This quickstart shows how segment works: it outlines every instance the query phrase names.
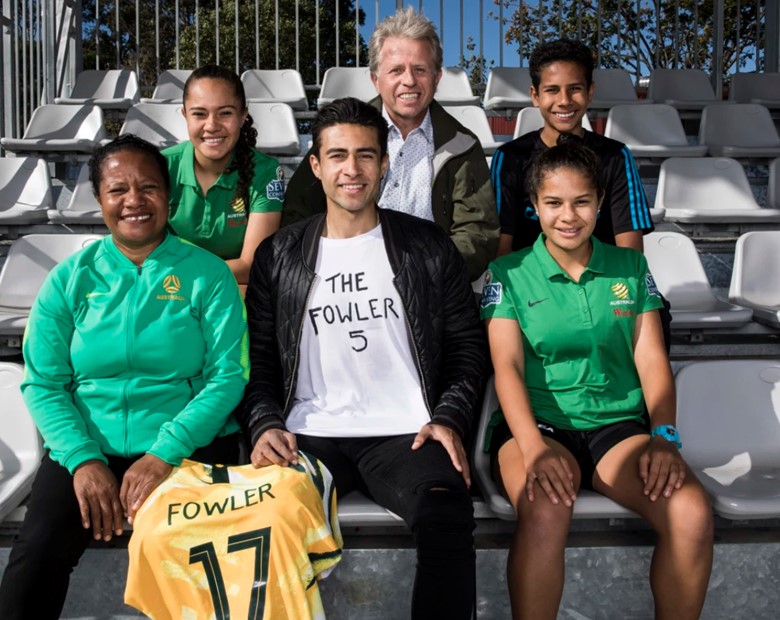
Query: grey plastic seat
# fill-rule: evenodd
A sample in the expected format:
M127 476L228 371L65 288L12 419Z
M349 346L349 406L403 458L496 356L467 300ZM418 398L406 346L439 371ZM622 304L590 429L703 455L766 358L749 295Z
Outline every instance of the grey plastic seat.
M13 158L0 158L0 225L5 224L23 225L46 221L46 210L53 206L52 186L47 164L44 160L33 157L15 157Z
M193 70L165 70L159 77L154 91L151 98L141 98L140 103L156 103L181 104L183 99L183 93L184 85Z
M405 527L405 523L399 516L377 504L358 491L352 491L344 497L338 500L338 508L339 522L342 527L389 526L396 526Z
M594 69L593 75L594 93L588 109L610 109L618 105L645 105L653 102L649 99L639 99L630 75L626 69Z
M378 95L370 76L370 70L366 67L330 67L324 74L319 98L317 100L317 107L320 108L338 98L349 97L354 97L363 101L369 101Z
M651 272L658 288L671 305L672 329L686 329L733 328L747 324L751 320L752 311L721 300L715 297L693 241L684 234L676 232L653 232L644 236L644 252Z
M96 240L100 239L101 235L71 234L31 234L16 240L11 247L0 274L0 335L20 337L24 333L30 309L46 276L57 263Z
M244 87L248 103L285 103L295 110L305 111L309 109L301 73L293 69L283 69L281 70L247 70L240 76Z
M780 73L774 72L765 72L761 73L737 73L732 76L729 92L729 98L739 103L751 103L763 105L770 109L780 109Z
M515 520L515 513L513 507L505 497L500 494L492 477L489 454L485 453L483 449L488 425L494 412L499 408L498 400L495 390L494 377L491 376L487 384L479 421L472 460L473 468L473 473L490 510L498 517L505 520ZM593 491L581 489L578 493L574 506L573 517L597 519L606 518L639 518L635 513L619 505L610 499Z
M158 104L138 103L129 109L119 134L134 134L154 144L161 149L171 146L188 139L186 122L181 112L181 105L175 104Z
M751 103L726 106L706 106L703 111L699 131L699 143L707 146L710 155L724 157L780 157L780 138L767 107Z
M541 129L544 125L544 120L538 107L528 107L520 110L518 114L515 126L513 138L517 138L527 133ZM582 123L583 128L592 132L592 126L587 116L583 116Z
M756 201L743 167L735 159L707 157L703 158L668 158L661 164L655 206L665 209L665 220L684 223L769 223L780 222L780 210L760 207Z
M126 110L135 103L139 101L140 91L137 76L134 71L126 69L116 69L114 70L85 70L77 75L75 84L69 97L59 97L54 100L56 104L96 105L105 110Z
M780 209L780 158L772 161L769 166L769 174L767 196L767 206L776 209Z
M298 155L300 151L300 140L292 108L284 103L253 103L248 103L248 109L258 133L256 147L267 154L278 155Z
M668 104L650 104L641 106L633 105L616 105L609 111L604 136L625 143L636 157L668 157L705 156L708 147L700 145L689 145L682 122L676 109Z
M50 222L61 224L75 224L100 225L104 223L99 205L93 193L91 183L89 179L89 167L85 164L80 169L78 177L69 202L65 209L50 209L47 214Z
M459 67L444 67L442 70L442 75L437 87L435 95L436 101L444 106L480 106L480 97L473 94L470 82L467 74L463 68Z
M35 425L23 400L20 388L23 376L23 366L15 363L0 362L0 395L3 405L2 424L0 424L0 522L21 503L29 493L43 453L41 441Z
M485 111L479 105L470 105L466 106L447 106L446 111L450 114L464 126L475 134L478 138L486 155L492 155L499 146L504 143L495 140Z
M23 137L19 139L3 137L0 142L6 150L18 153L44 153L48 159L59 156L90 154L106 136L102 111L100 107L93 105L61 105L51 104L40 106L34 110Z
M485 110L501 111L506 110L515 110L533 106L530 90L532 84L528 68L514 67L494 67L489 73L483 101Z
M780 327L780 231L751 231L740 236L735 246L733 268L728 298L734 303L753 310L753 320L776 328Z
M678 109L689 110L701 110L708 105L734 103L729 101L722 101L717 99L707 74L698 69L656 69L651 72L647 97L657 103L666 103Z
M729 519L780 518L780 360L731 359L709 361L696 361L682 368L676 375L677 401L677 423L683 444L682 454L712 498L715 513Z

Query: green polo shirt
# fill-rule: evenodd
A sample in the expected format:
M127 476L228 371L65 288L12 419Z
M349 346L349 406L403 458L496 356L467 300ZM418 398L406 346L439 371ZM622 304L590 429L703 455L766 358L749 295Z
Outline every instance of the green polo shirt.
M481 318L507 318L517 320L521 324L525 362L525 378L534 415L537 419L565 429L586 430L625 420L641 419L644 409L642 390L633 359L633 343L636 315L662 307L661 298L643 254L636 251L604 244L592 237L593 252L589 263L578 282L574 282L557 264L544 246L544 238L541 234L533 246L498 259L490 264L481 302Z
M171 182L169 224L175 234L213 253L226 260L238 258L242 250L249 213L282 211L284 198L284 183L283 172L277 160L267 156L256 150L254 156L254 175L249 191L249 210L235 195L238 182L238 171L222 175L204 196L195 176L194 165L194 147L189 140L162 151L167 160Z

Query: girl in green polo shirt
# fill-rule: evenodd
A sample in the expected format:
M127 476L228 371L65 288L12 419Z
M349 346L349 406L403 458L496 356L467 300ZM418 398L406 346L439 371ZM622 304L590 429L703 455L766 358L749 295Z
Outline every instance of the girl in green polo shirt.
M171 182L170 205L170 225L177 235L225 259L239 284L246 284L253 255L260 242L279 228L284 196L284 178L278 161L259 152L255 147L257 133L247 109L244 89L239 77L231 71L215 65L207 65L193 71L186 82L183 93L183 111L187 124L189 140L163 151L168 161Z
M702 610L712 563L712 516L707 495L679 454L680 442L674 426L676 406L672 373L665 350L658 311L662 302L643 255L635 250L605 245L592 237L604 191L597 157L587 147L565 141L539 155L529 170L527 185L543 231L534 246L497 259L489 267L480 310L486 321L498 395L505 420L494 429L490 447L501 483L519 518L508 559L508 581L514 618L556 618L564 581L564 552L574 503L580 488L593 489L644 517L658 534L650 577L657 618L696 619ZM650 432L644 420L645 404L650 420ZM568 98L559 96L562 114Z

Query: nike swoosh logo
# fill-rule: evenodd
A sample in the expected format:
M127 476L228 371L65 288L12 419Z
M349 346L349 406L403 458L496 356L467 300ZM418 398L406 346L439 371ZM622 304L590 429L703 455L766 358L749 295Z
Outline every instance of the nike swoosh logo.
M92 297L109 294L107 293L109 292L91 292L86 294L86 298L88 299Z
M534 306L547 300L549 298L545 298L535 301L528 301L528 307L534 307Z

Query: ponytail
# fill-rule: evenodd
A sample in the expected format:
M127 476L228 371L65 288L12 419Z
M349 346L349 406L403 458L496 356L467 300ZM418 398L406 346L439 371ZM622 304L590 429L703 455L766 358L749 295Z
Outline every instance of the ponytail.
M248 215L249 212L249 191L254 175L254 160L255 148L258 132L254 127L251 115L247 115L246 119L241 128L239 137L235 147L235 154L232 162L224 172L229 173L238 171L238 183L232 203L235 204L238 200L242 201Z

